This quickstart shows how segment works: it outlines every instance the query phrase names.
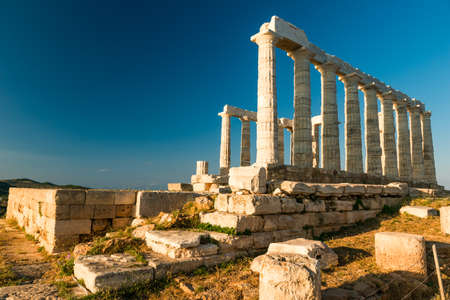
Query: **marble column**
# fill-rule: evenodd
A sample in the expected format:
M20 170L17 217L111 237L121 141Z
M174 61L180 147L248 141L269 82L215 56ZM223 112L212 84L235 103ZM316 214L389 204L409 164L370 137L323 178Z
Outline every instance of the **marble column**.
M395 135L395 131L393 111L393 103L394 97L393 93L390 91L380 95L381 104L382 120L383 123L381 127L382 129L381 141L382 149L382 159L383 175L391 177L398 177L398 171L397 156Z
M415 181L423 181L424 173L424 159L423 150L422 133L420 121L420 106L414 100L411 106L407 107L410 115L410 131L411 151L412 179Z
M204 175L208 174L208 162L206 161L197 161L196 166L196 175Z
M230 141L230 115L222 112L218 115L222 117L221 133L220 156L220 174L223 175L227 175L230 167L231 148Z
M310 58L314 55L304 48L301 48L287 53L294 61L294 106L293 129L293 160L292 164L299 167L312 167L312 151L311 120L311 104L310 81Z
M284 165L284 129L279 122L278 127L278 163L282 165Z
M312 142L313 162L313 166L314 168L318 168L320 164L320 141L319 137L320 133L320 124L315 124L312 129Z
M240 118L241 122L241 139L240 160L240 165L243 166L250 166L250 122L248 118L244 116Z
M378 113L378 108L376 90L375 85L371 84L363 87L361 89L364 94L364 118L365 130L364 134L365 138L365 167L366 173L373 175L382 175L382 171L381 156L382 152L380 144L380 131Z
M412 172L411 162L410 141L410 137L408 125L408 119L406 105L406 99L401 100L397 100L394 102L394 106L396 114L397 140L398 168L399 176L401 179L408 180L411 178Z
M336 76L337 66L331 63L324 63L326 64L317 65L316 68L321 74L321 84L322 88L321 91L322 96L321 111L322 118L321 135L321 165L323 169L340 170L340 155L339 134L337 105L336 94Z
M361 128L360 107L358 95L358 85L360 78L355 72L339 78L344 83L345 93L345 153L346 157L345 162L346 171L354 173L363 173L362 145Z
M293 165L294 158L294 154L293 150L294 148L294 144L293 129L289 127L285 128L289 131L290 135L290 148L289 152L290 156L290 165Z
M423 143L424 169L424 176L426 181L430 183L436 183L435 165L434 156L434 150L432 136L431 125L431 121L430 119L431 115L431 111L426 111L421 114L422 131Z
M257 120L257 154L256 161L257 165L276 164L278 161L278 129L277 106L277 102L275 60L275 48L276 38L274 33L269 31L259 33L252 37L252 41L258 45L258 71Z

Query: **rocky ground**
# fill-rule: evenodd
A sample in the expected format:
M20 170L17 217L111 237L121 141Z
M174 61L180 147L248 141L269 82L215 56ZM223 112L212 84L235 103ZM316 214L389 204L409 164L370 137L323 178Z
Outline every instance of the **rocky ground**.
M330 246L339 256L339 265L331 270L322 272L322 289L324 293L324 299L355 299L354 289L363 291L366 299L437 299L438 289L431 252L431 244L436 242L446 291L450 291L450 237L440 233L439 217L431 217L423 219L407 215L400 215L395 211L386 211L374 219L334 234L321 236L320 239ZM36 296L43 299L72 298L101 299L258 299L258 275L249 270L252 258L244 258L212 268L201 268L190 274L177 275L167 279L139 285L121 291L110 291L87 296L72 278L73 253L66 253L50 257L40 250L35 242L12 224L0 218L0 287L0 299L27 299ZM427 241L429 279L423 283L407 274L397 273L382 273L377 268L374 255L374 234L379 231L395 231L422 234ZM143 250L140 245L132 245L128 248L114 242L114 234L110 234L111 239L97 239L91 251L100 252L119 251L124 248ZM416 199L410 204L437 207L450 205L450 197L440 199ZM126 231L118 235L120 240L127 240ZM379 294L384 294L383 298L375 298Z

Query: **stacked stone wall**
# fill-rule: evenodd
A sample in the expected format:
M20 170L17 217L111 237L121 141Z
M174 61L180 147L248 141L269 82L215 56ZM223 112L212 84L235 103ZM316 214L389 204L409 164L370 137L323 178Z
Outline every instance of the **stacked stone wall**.
M343 227L350 226L374 217L381 212L384 206L390 207L399 205L408 192L408 187L404 184L378 185L348 184L320 184L280 181L274 195L266 194L220 194L215 202L216 212L201 214L201 222L223 227L234 228L240 236L246 247L253 249L264 249L272 242L278 242L300 237L307 238L318 237L323 233L337 231ZM237 250L242 250L238 247L233 247Z
M129 225L133 217L150 217L156 215L161 211L169 212L180 208L188 201L193 199L193 193L148 191L110 190L44 189L20 188L10 188L7 213L7 219L15 219L20 227L24 228L25 232L37 238L49 253L59 252L67 249L71 246L95 234L103 232L109 229L120 229Z

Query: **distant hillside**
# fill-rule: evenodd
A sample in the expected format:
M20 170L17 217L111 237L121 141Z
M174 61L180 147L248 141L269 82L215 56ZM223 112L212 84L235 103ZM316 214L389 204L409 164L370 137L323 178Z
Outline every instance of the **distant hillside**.
M4 196L8 195L9 188L11 187L34 188L65 188L82 189L86 189L86 187L79 186L73 185L58 185L48 182L43 182L43 183L29 179L25 178L20 178L22 179L14 179L0 180L0 196Z

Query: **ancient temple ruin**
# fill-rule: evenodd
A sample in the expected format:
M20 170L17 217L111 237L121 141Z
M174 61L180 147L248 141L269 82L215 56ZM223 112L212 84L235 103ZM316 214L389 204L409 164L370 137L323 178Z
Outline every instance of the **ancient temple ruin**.
M329 177L321 175L305 177L305 173L318 172L310 169L319 169L322 174L339 174L332 182L375 183L386 183L394 181L406 182L413 186L424 187L437 187L430 116L431 112L426 110L423 103L386 84L333 55L327 53L309 41L304 31L275 16L269 22L262 25L259 32L251 37L251 41L258 45L258 72L257 113L225 104L224 111L218 114L222 119L220 151L220 177L230 176L230 117L236 117L242 120L240 162L241 167L250 166L250 129L249 122L257 122L256 159L254 166L266 167L267 179L273 178L315 182L328 182ZM294 67L294 93L293 102L294 110L293 119L279 118L277 111L277 91L275 71L276 58L275 51L276 47L285 51L292 58ZM340 158L339 128L336 92L336 77L343 82L345 90L345 158ZM321 73L321 115L311 117L310 63ZM284 161L284 128L291 132L290 152L290 162ZM362 133L358 89L364 93L364 133ZM247 171L238 168L232 174L240 174ZM345 169L341 171L341 159L345 159ZM381 104L381 112L378 111L377 98ZM362 136L367 147L362 148Z

